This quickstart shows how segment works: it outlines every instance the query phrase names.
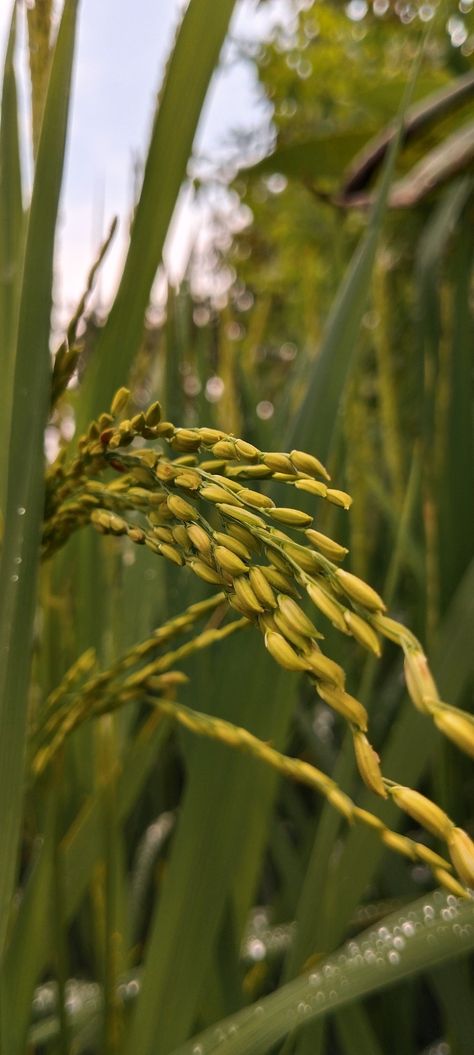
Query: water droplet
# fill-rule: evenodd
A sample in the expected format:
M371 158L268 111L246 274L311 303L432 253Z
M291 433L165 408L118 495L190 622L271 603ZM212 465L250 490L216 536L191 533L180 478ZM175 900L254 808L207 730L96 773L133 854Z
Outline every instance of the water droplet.
M21 516L25 515L26 511L25 507L20 506L20 507L17 508L17 512L19 516Z
M203 1048L201 1044L195 1044L192 1049L192 1055L203 1055Z
M411 937L415 934L415 930L412 923L407 921L402 924L402 928L403 934L407 937Z
M405 944L403 938L396 936L393 941L394 948L398 950L402 950L404 948Z
M258 962L264 959L266 955L266 948L264 944L259 938L254 938L249 940L247 948L248 954L249 957L256 962Z
M396 965L400 962L400 958L397 952L393 950L391 950L388 954L388 960L391 965Z
M20 565L22 563L22 559L19 555L14 558L14 562L16 565Z
M14 574L10 576L10 581L14 583L15 583L19 581L19 577L18 574Z

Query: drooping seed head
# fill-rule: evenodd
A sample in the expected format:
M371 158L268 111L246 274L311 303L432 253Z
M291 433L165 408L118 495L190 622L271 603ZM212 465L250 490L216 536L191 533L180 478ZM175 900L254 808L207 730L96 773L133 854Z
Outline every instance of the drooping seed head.
M238 599L246 608L250 613L255 614L263 613L264 609L254 592L247 576L240 576L234 580L234 589Z
M180 496L176 495L168 495L167 500L167 507L174 517L185 522L197 520L199 515L194 506L193 506Z
M347 510L352 506L352 499L350 495L343 491L336 489L327 488L326 497L330 502Z
M327 486L320 481L306 478L302 478L295 481L295 488L303 491L315 496L325 498L327 497Z
M383 798L387 798L387 793L382 778L379 761L379 757L375 751L364 733L357 729L353 735L354 749L359 772L366 786L376 794Z
M474 889L474 843L466 832L462 829L454 826L449 833L447 841L450 857L457 872L460 877L467 886Z
M220 440L213 445L212 452L217 458L232 459L236 457L236 446L234 443L227 440Z
M286 455L279 452L270 452L263 454L263 460L265 465L273 471L277 471L286 474L294 474L295 470L290 458Z
M243 440L239 439L235 441L235 448L236 456L241 460L246 460L253 461L258 459L260 455L259 449L252 444Z
M315 457L309 453L297 450L291 450L290 455L291 461L297 470L307 473L310 475L323 476L326 480L330 480L330 476L324 465Z
M177 548L173 546L163 542L160 546L160 553L170 561L178 566L183 566L185 562L183 556Z
M444 811L419 792L410 788L399 785L394 785L388 789L391 796L399 807L421 825L441 839L446 840L453 826L452 822Z
M290 625L292 625L297 632L307 638L316 638L320 636L315 626L298 604L292 598L280 593L277 598L278 607Z
M259 508L272 508L276 504L269 497L260 493L247 488L241 488L239 491L239 498L243 501Z
M306 588L311 599L316 606L330 621L335 627L344 633L348 632L344 618L342 606L318 583L313 580L307 583Z
M338 687L344 689L345 677L343 669L334 661L322 653L316 645L314 645L305 655L312 672L316 675L318 682L322 681Z
M455 896L465 899L468 895L466 890L456 879L456 878L444 869L435 869L434 872L436 878L442 887Z
M234 507L227 501L224 503L218 503L217 507L223 516L236 520L246 526L261 528L265 528L265 523L262 518L246 509Z
M312 517L301 510L294 509L290 507L276 507L268 511L269 515L275 520L289 526L298 527L308 527L312 522Z
M313 529L307 529L305 532L307 538L314 547L331 560L342 560L348 553L349 550L322 533Z
M366 709L359 701L344 690L325 683L318 682L317 688L319 696L333 709L339 713L343 717L362 731L366 733L368 725L368 717Z
M188 561L188 565L196 575L204 581L211 584L217 584L222 585L223 583L222 577L213 569L203 561L199 559L196 559Z
M205 500L214 503L225 503L239 506L240 502L234 493L228 491L222 487L216 484L208 484L210 485L205 485L200 488L200 496Z
M205 427L198 430L201 441L203 445L207 446L211 446L224 438L224 433L216 429L210 428Z
M424 713L431 713L433 702L439 700L437 689L429 668L426 657L421 651L405 650L404 669L407 688L411 699L417 709Z
M226 546L217 546L214 551L216 561L223 571L227 572L233 576L238 576L248 572L247 565L239 556Z
M257 566L250 567L249 577L252 588L259 601L266 607L272 609L276 608L277 604L276 598L272 588L261 568Z
M296 647L301 652L305 652L308 645L308 639L295 629L294 625L288 621L279 609L274 609L273 616L277 631L282 634L291 645Z
M265 635L265 645L267 649L276 661L283 667L288 670L297 672L306 670L305 661L299 656L284 637L279 633L268 631Z
M365 607L371 611L385 611L385 605L382 599L376 592L376 591L357 576L352 573L348 572L344 569L338 568L335 572L338 581L344 591L349 598Z
M343 614L345 622L350 632L358 642L378 657L381 655L380 643L375 632L369 623L361 617L355 613L346 609Z
M471 715L442 708L433 713L435 723L439 730L460 748L472 757L474 757L474 721Z

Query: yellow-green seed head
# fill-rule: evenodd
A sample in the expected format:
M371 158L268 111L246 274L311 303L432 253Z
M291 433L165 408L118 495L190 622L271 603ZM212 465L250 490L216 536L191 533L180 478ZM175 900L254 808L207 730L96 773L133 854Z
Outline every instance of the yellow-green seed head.
M439 700L437 689L429 668L426 656L420 651L406 650L404 660L404 669L407 688L411 699L415 706L423 713L431 713L433 703Z
M275 595L273 589L261 568L257 566L250 567L249 577L252 588L259 601L266 607L272 609L276 608L277 604Z
M318 682L318 694L330 707L336 711L349 722L365 733L368 725L368 716L365 707L355 698L342 689L329 685L325 682Z
M253 461L258 459L260 455L260 451L252 443L239 439L235 441L235 449L236 455L239 459Z
M175 485L193 491L198 489L201 483L201 478L198 473L188 470L178 474L175 478Z
M457 827L453 827L449 833L447 841L450 856L454 866L459 876L467 886L474 889L474 843L465 831Z
M394 851L407 857L412 860L416 859L416 853L415 846L410 839L405 836L399 834L388 829L385 829L381 834L382 842L389 848Z
M207 428L201 428L198 430L202 445L211 446L216 443L223 439L224 433L216 429L205 427Z
M454 711L443 708L435 711L433 715L435 723L438 729L462 750L474 758L474 720L472 716L458 711Z
M456 879L453 875L443 869L435 869L434 872L436 878L440 884L445 889L450 893L457 897L464 898L468 897L467 891L465 889Z
M241 488L239 491L239 498L243 501L259 508L273 508L275 503L267 496L247 488Z
M165 542L160 545L160 551L163 556L171 562L181 567L184 563L184 558L177 548Z
M265 523L262 518L248 510L241 508L237 508L230 504L228 500L224 503L218 503L218 508L224 517L234 519L246 526L261 528L265 528Z
M370 624L361 617L355 613L346 609L344 612L344 618L346 625L351 633L358 642L379 658L381 651L380 644L377 636Z
M419 792L405 786L395 785L388 788L390 795L401 809L416 821L439 838L446 840L454 824L444 811Z
M286 474L295 474L295 469L288 455L277 452L269 452L264 454L263 455L263 460L265 465L273 471L277 471Z
M383 798L387 798L387 793L383 781L380 769L379 757L375 751L364 733L357 729L353 734L354 749L359 772L366 786L376 794Z
M213 534L213 540L218 545L225 546L238 556L243 560L247 561L251 561L251 554L247 547L239 540L227 533L216 531Z
M343 615L343 607L318 583L312 581L306 584L307 591L311 599L316 606L330 621L336 628L347 634L347 629Z
M200 496L205 500L214 503L224 503L237 506L241 505L239 498L234 493L230 493L222 487L216 484L208 484L210 485L205 485L200 488Z
M262 573L270 584L272 586L279 591L288 593L289 594L295 594L295 588L293 582L280 568L277 568L272 565L261 566ZM270 560L272 555L270 554Z
M199 432L183 428L179 428L175 430L172 442L172 445L175 450L182 451L197 451L201 444Z
M113 398L111 405L111 415L114 417L118 416L125 407L130 397L130 390L123 386L118 389Z
M236 457L236 447L234 443L227 440L221 440L214 444L212 448L212 452L216 457L226 459L232 459Z
M305 661L299 656L284 637L279 633L268 631L265 635L265 645L267 649L276 661L284 668L295 672L304 671L306 667Z
M347 549L327 536L320 532L313 529L307 529L305 533L310 543L325 556L331 560L342 560L348 553Z
M234 580L234 589L237 597L246 610L252 614L258 614L263 613L264 609L254 592L247 576L240 576Z
M327 486L322 482L312 479L302 478L295 481L295 489L301 490L317 497L327 498Z
M325 467L317 458L312 455L302 451L296 450L291 450L290 457L295 468L299 471L307 473L312 476L314 475L321 476L327 480L330 480L330 476Z
M227 532L234 538L240 541L250 552L257 553L259 552L260 546L258 541L247 528L240 524L232 523L227 526Z
M223 581L221 576L203 561L197 559L195 560L190 560L188 563L194 573L204 581L211 584L217 584L222 585Z
M316 645L314 645L305 655L312 673L314 673L319 681L327 682L344 690L345 678L343 669L334 661L322 653Z
M277 598L278 607L290 625L292 625L297 632L307 638L316 638L320 636L315 626L298 604L292 598L280 593Z
M371 611L385 611L385 605L380 596L360 578L344 569L338 568L335 572L338 581L344 591L349 598L359 604Z
M312 517L308 514L300 510L284 507L277 507L269 510L269 515L275 520L289 526L298 527L308 527L312 522Z
M200 552L204 554L209 554L211 551L211 541L206 531L199 524L191 524L186 528L189 539L194 547Z
M233 576L238 576L248 572L247 564L230 549L226 546L217 546L214 551L216 561L222 570Z
M288 621L279 609L275 609L273 613L274 620L277 631L283 635L290 644L294 646L303 653L305 653L308 645L308 639L295 629L294 625Z
M348 510L352 504L352 499L350 495L343 491L336 489L327 488L326 497L331 503Z
M177 495L168 495L167 500L167 506L172 515L178 519L186 522L189 521L197 520L199 515L196 509L184 499Z

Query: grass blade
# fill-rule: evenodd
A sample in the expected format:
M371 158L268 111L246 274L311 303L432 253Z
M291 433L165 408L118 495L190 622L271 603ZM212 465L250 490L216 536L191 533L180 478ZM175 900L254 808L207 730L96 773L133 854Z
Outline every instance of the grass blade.
M15 873L21 814L29 659L34 611L40 530L43 508L43 433L48 407L51 368L49 350L50 319L54 242L65 149L78 0L66 0L54 54L37 161L27 235L18 327L18 339L13 394L14 415L12 415L4 546L0 568L0 591L3 607L0 635L0 726L2 733L0 748L0 828L2 835L0 862L0 953L3 946Z
M437 891L431 898L420 899L381 921L384 928L382 949L380 928L367 930L326 960L315 970L284 986L275 993L204 1032L176 1050L172 1055L191 1055L199 1048L208 1055L219 1049L225 1039L226 1055L262 1055L291 1032L361 997L375 992L430 966L466 954L474 948L474 905L471 901L461 902ZM399 935L402 942L393 941Z
M0 390L0 511L4 513L11 404L11 392L13 380L19 285L21 269L21 252L23 229L23 213L16 80L13 60L14 56L16 35L16 4L13 13L4 67L1 110L0 139L0 342L2 350L2 384Z
M225 36L235 0L223 0L217 5L211 0L191 0L184 17L166 74L153 127L141 193L135 212L130 244L117 296L97 348L96 361L85 384L84 403L92 417L107 405L118 386L126 381L129 369L142 337L145 314L153 282L160 263L165 239L186 169L203 103Z

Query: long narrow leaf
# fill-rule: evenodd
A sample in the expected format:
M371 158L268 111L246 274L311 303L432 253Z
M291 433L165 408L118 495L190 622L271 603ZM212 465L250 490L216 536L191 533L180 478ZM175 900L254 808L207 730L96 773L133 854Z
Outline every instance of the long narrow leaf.
M161 260L164 242L186 170L199 118L209 84L225 37L235 0L221 0L217 5L211 0L191 0L183 20L167 71L153 127L140 198L135 213L130 244L117 296L96 352L96 366L92 368L85 386L84 403L92 415L102 410L118 386L126 381L133 357L137 351L142 337L145 315L153 282Z
M11 429L4 547L0 569L0 595L2 599L2 617L0 629L0 727L2 731L0 746L0 828L2 835L0 862L0 952L3 946L15 873L21 813L29 661L35 603L36 576L43 505L43 432L47 414L51 370L49 344L54 242L65 151L70 87L73 61L78 0L66 0L54 54L38 153L27 236L18 328L18 340L13 391L14 410Z
M474 904L470 901L462 902L438 892L430 898L424 898L410 904L405 910L386 917L378 928L366 931L345 945L311 972L284 986L275 993L196 1037L175 1051L172 1055L192 1055L201 1052L210 1055L214 1052L225 1050L226 1055L262 1055L289 1033L361 997L379 990L430 966L469 952L474 948Z

